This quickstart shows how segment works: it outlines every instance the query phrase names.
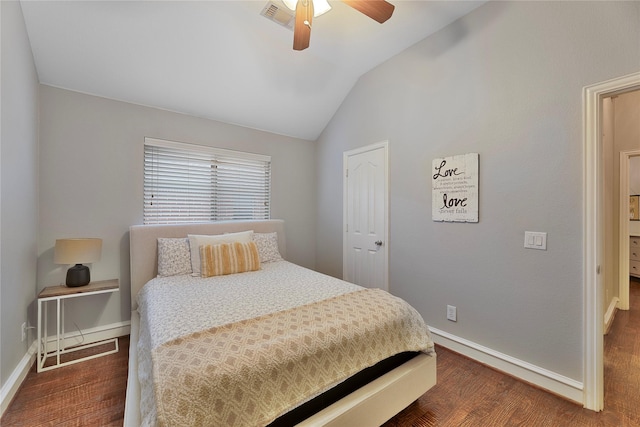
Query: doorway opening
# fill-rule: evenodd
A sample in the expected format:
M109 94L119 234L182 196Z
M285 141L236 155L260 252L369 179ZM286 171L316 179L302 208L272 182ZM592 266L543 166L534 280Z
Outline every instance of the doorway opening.
M604 257L604 196L602 145L602 107L604 98L640 89L640 72L583 88L583 96L585 153L584 158L584 200L583 204L584 220L584 268L583 272L584 318L583 385L584 407L598 412L604 408L604 364L603 345L604 313L603 306L604 296L601 269Z

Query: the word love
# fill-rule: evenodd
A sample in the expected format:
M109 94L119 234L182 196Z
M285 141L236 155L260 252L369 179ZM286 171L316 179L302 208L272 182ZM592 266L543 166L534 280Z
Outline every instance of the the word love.
M446 164L446 160L442 160L442 161L439 166L436 167L436 172L433 176L434 181L440 177L444 178L452 176L460 175L464 172L458 172L458 168L447 169L443 170Z
M466 197L462 198L448 198L448 196L445 192L443 195L443 205L440 209L446 209L456 207L466 207L467 205L467 199Z

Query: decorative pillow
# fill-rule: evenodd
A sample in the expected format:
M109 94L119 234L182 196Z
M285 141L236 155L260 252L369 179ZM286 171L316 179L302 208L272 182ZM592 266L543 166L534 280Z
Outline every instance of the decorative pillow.
M278 239L277 232L270 233L253 233L253 241L256 243L261 263L265 263L278 261L283 259L278 249Z
M187 238L157 238L158 250L158 276L170 276L188 274L192 274L192 269L189 242Z
M260 269L260 261L257 248L255 242L243 243L236 242L232 243L224 243L216 245L204 245L199 247L201 268L201 277L207 277L254 271Z
M234 243L232 242L248 243L252 241L253 230L217 235L193 235L189 234L188 236L190 248L192 273L193 276L200 276L201 269L200 262L200 256L199 247L205 245L215 245L225 243Z

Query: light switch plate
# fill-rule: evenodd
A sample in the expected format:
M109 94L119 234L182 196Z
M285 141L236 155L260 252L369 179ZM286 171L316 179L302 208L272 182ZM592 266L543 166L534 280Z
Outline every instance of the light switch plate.
M547 250L547 232L535 232L525 231L524 246L525 248L541 250Z
M447 305L447 319L454 322L457 322L457 310L455 306Z

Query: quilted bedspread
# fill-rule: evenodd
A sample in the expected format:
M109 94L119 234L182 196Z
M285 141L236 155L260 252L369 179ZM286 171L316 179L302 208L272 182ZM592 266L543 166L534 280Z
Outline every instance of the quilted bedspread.
M346 290L333 291L330 297L246 318L241 317L229 323L212 325L186 334L156 332L157 337L147 339L156 343L147 349L151 361L148 376L152 379L155 408L151 418L147 417L146 423L164 426L259 426L267 424L283 414L367 367L395 354L406 351L432 351L433 345L421 316L406 302L379 289L365 289L347 283ZM301 267L279 262L281 268L293 269L297 275L318 274L314 272L298 271ZM269 275L269 270L277 271L276 266L268 266L261 277ZM328 287L339 284L324 276ZM243 274L234 280L244 280L248 277ZM242 288L237 282L232 289Z

